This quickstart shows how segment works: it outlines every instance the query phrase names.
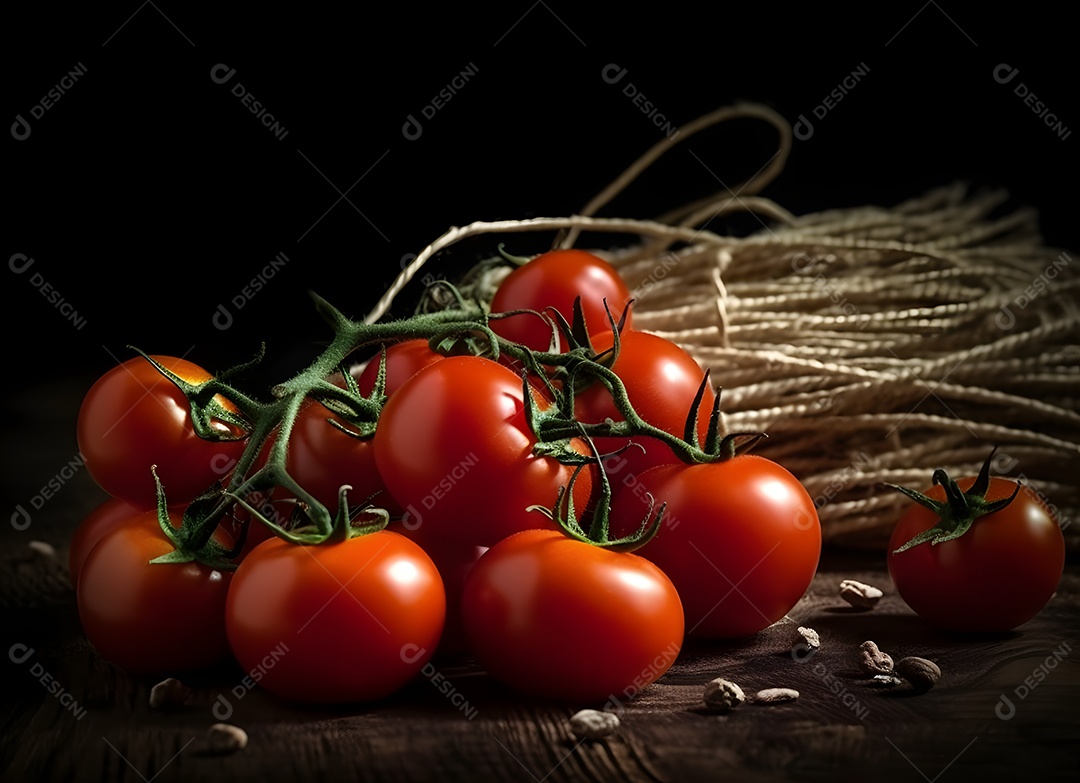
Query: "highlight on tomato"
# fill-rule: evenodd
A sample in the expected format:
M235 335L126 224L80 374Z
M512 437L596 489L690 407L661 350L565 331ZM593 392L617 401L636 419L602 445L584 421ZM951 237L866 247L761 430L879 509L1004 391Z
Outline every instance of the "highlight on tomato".
M977 475L954 480L943 470L934 471L931 486L923 492L889 484L913 501L897 522L890 536L887 555L888 571L900 596L914 612L939 629L961 632L1001 632L1013 630L1035 617L1048 604L1058 587L1064 570L1065 546L1062 528L1044 498L1029 485L990 474L993 450Z
M226 399L215 400L220 406L222 416L209 422L217 440L205 439L197 434L190 414L190 405L183 391L144 357L139 355L120 364L102 375L87 391L77 415L77 442L87 470L96 483L110 495L147 510L156 507L156 484L150 468L156 465L170 504L176 505L190 501L225 477L244 449L242 429L225 418L235 410ZM199 384L212 377L203 367L178 357L154 355L153 359L188 383Z

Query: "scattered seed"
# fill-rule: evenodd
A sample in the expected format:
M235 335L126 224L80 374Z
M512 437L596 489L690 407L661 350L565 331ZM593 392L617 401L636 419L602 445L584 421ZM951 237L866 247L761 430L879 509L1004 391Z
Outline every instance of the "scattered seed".
M722 678L716 678L706 683L704 690L704 704L710 709L722 712L728 712L738 707L745 702L745 695L740 686L729 680Z
M894 674L878 674L871 677L870 683L878 687L887 688L895 687L903 684L904 681L899 677Z
M247 733L242 729L232 724L220 723L215 723L208 729L207 741L210 751L217 753L231 753L245 748L248 741Z
M883 592L879 589L870 585L854 580L847 579L841 582L839 586L839 596L856 608L865 609L873 608L883 596Z
M799 659L808 657L820 649L821 642L819 634L812 628L800 626L797 629L792 642L791 652L793 657Z
M571 729L576 736L587 739L598 740L613 734L620 727L620 720L614 713L592 709L583 709L572 716L569 721Z
M755 694L754 701L756 703L768 704L773 703L781 703L793 701L799 698L799 693L796 689L778 687L760 690Z
M895 668L896 672L911 684L914 689L922 691L929 690L940 680L941 672L937 664L927 659L919 657L905 657L898 661Z
M39 555L48 559L56 559L57 555L56 549L50 544L46 542L38 540L32 540L27 543L28 548L29 548Z
M893 673L894 665L892 657L879 649L873 641L865 641L859 646L858 659L860 669L868 675L887 675Z
M192 696L192 690L179 680L175 678L168 678L153 686L150 693L149 702L151 708L159 710L172 710L186 706L190 703Z

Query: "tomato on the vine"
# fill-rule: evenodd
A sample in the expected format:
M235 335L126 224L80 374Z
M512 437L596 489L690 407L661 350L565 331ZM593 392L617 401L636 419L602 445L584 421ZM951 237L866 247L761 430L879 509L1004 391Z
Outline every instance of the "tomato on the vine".
M620 350L610 368L621 380L632 408L647 423L672 435L682 437L695 400L706 376L701 366L686 350L671 340L648 332L623 330L619 336ZM594 439L601 453L613 452L631 441L637 445L622 452L607 465L615 480L623 480L656 465L680 462L671 447L655 438L644 436L627 438L599 437ZM599 423L609 418L617 422L622 420L611 394L601 382L592 382L575 395L575 412L578 420L587 423ZM704 444L715 399L713 388L706 383L697 412L697 436L700 444ZM615 334L609 330L592 338L593 347L599 353L610 350L614 344Z
M110 497L100 503L85 517L79 523L69 541L68 561L70 582L73 587L77 585L82 566L90 551L104 535L144 510L136 507L120 499Z
M235 570L226 605L225 625L232 651L245 671L260 671L260 685L273 694L292 701L316 703L353 703L379 700L397 691L412 679L430 659L439 642L445 621L446 599L439 572L429 556L417 544L395 532L381 530L340 541L304 546L276 537L257 546Z
M210 667L228 660L229 648L225 632L225 604L232 572L193 561L184 563L153 563L149 561L175 551L174 543L162 531L156 511L137 511L101 537L86 556L79 573L76 591L79 619L88 640L103 658L136 676L171 674ZM180 510L169 512L174 527L180 527ZM227 547L230 543L223 538L218 542Z
M534 453L538 442L528 423L522 379L498 362L474 356L450 357L429 366L410 378L390 397L382 411L374 437L375 462L391 495L405 510L404 518L412 526L423 525L425 534L435 537L450 537L479 546L490 546L512 533L531 528L551 527L551 521L528 508L534 505L550 506L575 468L547 454ZM573 496L579 508L586 508L592 487L591 472L586 469L576 483ZM586 445L573 439L567 446L578 455L588 455ZM534 394L538 406L548 402Z
M496 314L519 310L542 312L549 308L557 310L568 323L573 322L574 300L580 297L582 313L590 333L599 333L611 328L608 312L618 321L631 299L631 293L616 269L608 262L591 253L576 249L558 249L541 254L511 271L500 283L491 301L491 313ZM535 315L525 313L490 320L491 329L499 336L541 352L548 351L553 334L551 326ZM627 311L625 325L629 328L632 314Z
M480 663L491 676L523 693L550 699L584 703L627 699L665 673L678 657L684 638L684 616L678 593L667 576L656 565L631 552L619 552L572 538L557 530L529 530L510 536L489 549L475 565L466 580L462 599L462 611L471 647Z
M817 570L822 546L821 528L814 503L801 483L781 464L755 455L745 454L714 462L657 466L614 488L610 523L617 534L633 530L651 502L666 504L662 525L656 536L637 551L669 575L680 593L686 615L687 635L700 638L738 638L752 635L783 618L804 595Z
M399 516L404 512L387 491L375 463L372 436L356 437L340 430L327 420L332 419L341 423L340 418L316 400L306 400L297 416L290 438L285 467L293 478L333 513L338 508L340 488L344 485L349 485L348 499L351 506L357 506L370 499L373 505L386 509L392 518Z
M1062 529L1043 498L1030 487L1001 477L989 477L989 457L980 476L969 476L953 481L942 471L935 473L933 486L921 494L901 489L915 501L897 521L889 539L887 561L889 573L902 600L931 625L947 630L966 632L996 632L1012 630L1028 621L1044 608L1057 589L1064 569L1065 547Z
M410 339L385 346L385 381L384 393L389 396L409 378L425 367L443 359L444 355L432 349L426 339ZM376 354L367 363L360 372L355 374L360 393L364 395L370 395L374 388L380 364L380 355Z
M156 465L168 502L177 505L188 502L225 477L243 451L244 443L240 440L209 440L198 437L192 424L189 403L182 391L142 356L125 361L102 375L87 392L79 410L77 422L77 442L87 470L96 483L109 494L141 508L150 509L156 506L156 487L151 468ZM202 367L178 357L154 356L155 360L185 380L195 384L211 377ZM220 421L214 428L225 437L238 438L243 434L233 426Z

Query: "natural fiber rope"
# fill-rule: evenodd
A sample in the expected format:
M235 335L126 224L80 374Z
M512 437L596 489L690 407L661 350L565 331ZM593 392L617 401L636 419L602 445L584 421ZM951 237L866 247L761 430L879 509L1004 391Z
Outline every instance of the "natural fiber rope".
M574 217L475 223L449 231L420 253L367 317L379 320L406 284L435 253L468 237L491 233L559 231L558 245L571 247L584 231L636 235L642 242L627 249L592 248L617 267L634 293L634 326L674 339L695 356L722 390L723 421L727 430L764 430L770 437L754 451L781 461L800 478L818 504L826 539L856 545L881 546L907 500L880 485L885 481L922 488L939 466L955 476L975 472L995 445L995 470L1028 482L1056 508L1072 550L1079 530L1069 526L1080 510L1080 272L1069 253L1043 245L1034 210L1023 209L998 215L1008 196L1002 191L972 193L961 184L942 187L891 208L869 206L797 216L755 194L778 174L792 147L788 124L767 106L739 105L708 114L653 147ZM759 173L736 189L673 210L656 221L594 216L676 143L708 127L737 118L760 118L777 129L781 146ZM745 237L721 236L706 228L714 217L735 210L754 213L763 229Z

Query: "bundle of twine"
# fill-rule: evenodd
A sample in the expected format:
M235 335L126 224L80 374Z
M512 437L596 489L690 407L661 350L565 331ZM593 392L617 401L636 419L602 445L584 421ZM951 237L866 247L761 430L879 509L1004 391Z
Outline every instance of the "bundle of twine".
M417 255L367 316L371 322L381 317L407 282L440 250L476 234L557 231L556 246L571 247L584 231L636 236L631 247L586 247L612 262L632 289L635 327L675 340L708 369L721 394L724 431L761 431L769 435L753 451L781 463L800 479L816 502L826 543L862 548L882 546L909 500L883 483L927 489L934 469L943 468L954 478L976 473L993 449L992 472L1027 483L1056 514L1071 552L1077 549L1079 531L1070 525L1080 507L1080 274L1068 251L1044 245L1033 209L998 212L1009 196L1001 190L975 193L962 184L945 186L890 208L869 206L796 216L757 193L780 172L791 148L790 124L768 107L750 104L722 108L693 121L649 150L575 216L476 223L451 229ZM749 181L651 220L595 217L597 212L675 144L717 123L744 118L760 119L776 129L781 143L772 158ZM722 236L706 228L717 216L738 211L756 214L762 229L745 236ZM480 296L489 296L499 278L497 272L475 283Z

